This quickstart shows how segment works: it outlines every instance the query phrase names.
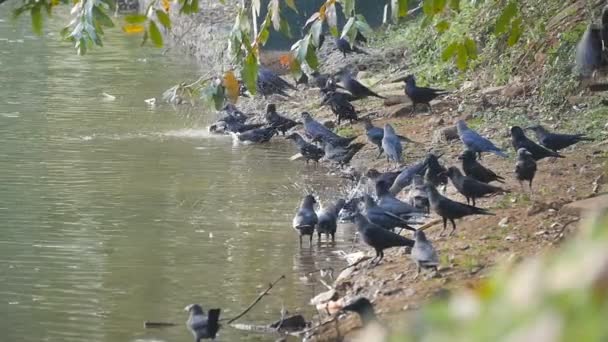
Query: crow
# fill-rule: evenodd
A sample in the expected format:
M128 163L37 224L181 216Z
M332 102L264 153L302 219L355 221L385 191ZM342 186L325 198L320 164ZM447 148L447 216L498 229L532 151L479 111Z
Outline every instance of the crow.
M368 220L373 224L384 229L392 231L397 227L415 231L415 229L410 226L407 220L390 212L385 210L377 205L377 204L371 196L366 194L363 196L365 207L365 215Z
M426 171L424 175L425 179L436 187L440 185L444 185L444 193L445 191L445 187L448 182L447 170L444 166L440 164L438 159L439 157L432 153L429 153L426 158L426 163L427 167Z
M603 51L603 46L607 44L605 38L603 44L602 37L606 29L606 25L599 27L593 24L589 24L581 39L577 45L576 52L576 65L578 70L582 76L587 78L593 76L595 71L607 65L606 57Z
M202 339L215 339L217 333L220 327L218 322L221 309L210 309L206 315L199 304L192 304L187 306L184 310L189 312L189 317L186 323L188 330L192 333L195 342L198 342Z
M292 85L283 79L273 71L269 69L261 66L258 70L258 77L256 83L257 91L265 97L269 96L273 94L277 94L286 97L291 97L284 91L289 90L296 90L296 87Z
M481 182L488 183L495 181L500 183L504 183L504 178L498 175L491 170L487 168L482 165L476 160L476 156L475 152L469 150L465 150L458 158L462 161L462 167L465 174L466 175L477 180Z
M532 192L532 183L536 173L537 169L537 165L531 153L530 153L524 148L520 148L517 152L517 161L515 170L517 181L518 179L523 191L524 187L522 181L528 181L529 183L530 192Z
M313 195L306 195L303 199L296 214L293 219L292 223L292 227L299 233L299 237L300 247L302 246L302 235L310 235L310 246L312 246L313 233L318 222L318 218L314 210L314 206L317 202Z
M525 134L522 128L518 126L512 126L510 132L511 130L511 139L512 145L517 152L520 148L524 148L531 154L535 161L537 161L547 157L565 158L565 157L554 151L545 148L537 144L525 136Z
M562 149L566 148L577 143L581 141L593 141L593 139L587 137L583 134L566 134L552 133L540 125L536 125L526 128L534 132L539 143L543 146L552 151L557 152Z
M387 172L380 173L377 169L371 168L364 175L373 181L374 181L374 184L381 180L387 183L388 184L393 184L396 179L400 175L401 171Z
M306 135L314 141L321 141L329 143L336 146L348 146L357 136L348 138L339 136L317 121L313 119L311 115L304 111L301 115Z
M279 131L284 135L289 130L294 127L298 125L299 123L293 120L283 116L277 113L276 109L276 105L272 103L268 103L266 107L265 119L268 126L272 127Z
M310 75L311 75L313 83L314 86L321 89L325 87L330 79L332 77L328 74L322 74L317 71L313 71Z
M299 133L293 132L284 139L293 140L297 146L300 153L304 158L307 164L311 160L313 160L318 163L318 162L326 153L320 148L304 140L304 139Z
M447 172L448 175L456 189L466 198L467 204L472 200L472 205L476 206L476 199L490 194L505 193L510 192L510 191L482 182L470 177L462 175L461 171L456 167L450 167Z
M424 187L424 178L420 175L416 174L412 179L410 190L407 197L409 204L416 208L423 210L428 214L430 213L430 206L428 196Z
M323 209L317 214L318 218L318 223L316 227L319 242L322 234L326 234L326 239L331 235L332 242L335 241L335 235L337 228L337 222L339 213L346 203L344 199L338 199L333 205L329 205L328 207Z
M449 235L451 236L456 230L456 225L454 220L471 215L495 215L485 209L479 208L462 203L451 200L449 198L442 196L432 184L428 183L425 186L429 199L430 206L433 211L443 219L443 228L440 233L441 237L446 229L448 219L452 225L452 230Z
M477 132L469 128L463 120L458 120L456 125L458 133L460 139L467 149L472 151L478 154L481 159L481 152L488 152L493 153L504 158L507 158L507 156L502 150L497 147L489 140L480 136Z
M255 143L265 143L269 141L277 133L274 127L267 127L265 128L258 128L250 130L240 133L231 133L234 139L241 142L246 144Z
M344 166L349 163L356 153L360 151L365 145L364 143L353 143L345 147L337 145L335 146L328 142L323 141L322 143L324 147L325 157L328 160L336 163L341 166Z
M378 147L379 153L377 157L378 159L382 155L383 151L382 144L382 140L384 136L384 129L379 127L374 126L369 118L363 119L364 127L366 131L367 140L372 143ZM402 141L412 143L420 145L419 143L401 135L395 135Z
M389 191L394 195L398 194L400 191L411 183L414 176L418 174L419 175L424 175L427 169L429 156L428 156L423 160L413 164L403 169L394 181Z
M405 91L406 95L410 98L413 104L412 108L412 112L414 112L418 104L423 104L427 106L430 112L432 112L432 109L430 103L432 100L441 95L447 94L448 92L444 90L424 87L417 87L415 78L413 75L409 75L404 79L405 85Z
M362 99L371 96L383 99L387 99L386 98L372 91L368 88L353 78L349 72L345 70L341 71L343 72L338 73L341 82L344 89L351 93L356 99Z
M347 311L354 312L358 314L364 327L370 323L379 321L375 313L374 308L370 301L364 297L360 297L355 300L342 308L342 311Z
M413 216L419 216L424 214L423 210L416 208L396 198L389 190L390 185L384 181L380 181L376 183L376 192L378 199L378 206L388 212L403 218L409 218Z
M325 93L322 105L328 105L334 114L337 118L337 124L340 125L342 120L349 120L351 124L358 119L357 111L353 105L349 101L349 94L333 91Z
M402 153L403 147L402 147L400 139L397 137L393 128L390 124L386 123L384 126L384 133L382 141L382 147L385 152L387 157L387 161L393 161L399 164L402 162Z
M414 238L415 242L411 252L411 257L415 262L417 266L417 273L414 279L417 279L421 272L421 268L430 269L434 269L436 273L439 265L439 259L437 253L435 249L422 230L416 230L414 234Z
M363 215L359 212L357 212L354 218L357 229L362 238L362 240L376 251L376 257L371 260L370 265L377 265L384 257L383 251L388 248L405 246L403 247L413 247L414 241L379 227L373 224Z
M342 38L336 38L335 41L337 49L342 53L344 58L346 58L347 54L353 53L362 54L368 55L368 53L360 49L360 48L353 44L351 47L351 45L346 39Z

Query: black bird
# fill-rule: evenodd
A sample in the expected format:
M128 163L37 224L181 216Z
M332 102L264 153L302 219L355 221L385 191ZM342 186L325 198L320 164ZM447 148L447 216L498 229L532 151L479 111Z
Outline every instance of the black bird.
M447 169L442 165L440 164L437 156L431 153L427 155L426 160L427 169L424 175L426 180L436 187L440 185L446 186L448 181Z
M437 253L435 249L422 230L416 230L414 234L415 242L411 252L411 258L416 262L417 268L417 273L415 279L420 275L422 268L429 269L433 269L437 271L439 264L439 259Z
M366 43L368 42L367 38L359 31L357 31L357 33L355 37L355 42Z
M284 139L289 139L294 141L305 160L308 165L309 160L313 160L318 163L318 162L326 153L320 148L304 140L304 139L299 133L293 132Z
M328 80L332 77L328 74L322 74L317 71L313 71L312 73L311 71L312 82L314 86L321 89L327 86Z
M537 169L537 165L534 159L530 153L524 148L520 148L517 152L517 161L515 171L517 180L519 181L523 190L524 187L522 181L528 181L529 183L530 193L532 190L532 183L536 173Z
M336 134L319 122L313 119L311 115L304 111L301 115L306 135L314 141L321 141L329 143L335 146L348 146L357 136L348 138L342 137Z
M444 90L425 87L417 87L415 77L412 75L408 75L405 79L405 91L406 95L410 98L413 104L412 111L413 112L418 104L425 104L432 113L432 109L430 103L432 100L441 95L447 94L448 92Z
M388 212L398 216L402 218L410 218L414 216L419 216L424 214L424 211L400 200L395 197L389 190L390 185L384 181L376 182L376 192L378 199L378 206Z
M576 53L576 63L578 70L583 77L591 77L595 71L607 65L607 61L603 49L602 37L608 26L603 24L603 28L593 24L589 24L577 46Z
M324 98L322 103L329 106L332 111L337 118L337 124L340 125L342 120L349 120L351 124L358 119L357 111L353 105L348 100L349 96L348 94L332 91L325 94Z
M337 145L335 147L333 144L323 141L322 140L323 147L324 145L325 158L330 161L334 162L340 165L340 166L344 166L349 163L356 153L360 151L365 145L364 143L353 143L345 147Z
M396 228L403 228L409 230L415 231L415 229L410 226L407 220L387 211L383 208L379 207L372 197L366 194L363 196L365 207L365 215L368 220L373 224L384 229L392 231Z
M365 326L370 323L379 321L375 313L374 308L370 301L364 297L360 297L355 300L351 303L347 305L342 308L343 311L347 311L354 312L358 314L364 327Z
M491 170L487 168L482 165L477 161L475 152L469 150L465 150L458 158L462 160L462 167L465 174L466 175L477 180L481 182L488 183L495 181L502 183L504 183L504 178L498 175Z
M374 184L380 181L383 181L388 184L393 184L394 182L401 173L401 171L385 172L380 173L377 169L371 168L364 175L373 181L374 181Z
M318 223L316 229L317 229L318 241L321 241L321 234L326 234L327 239L331 235L332 242L335 241L335 235L337 228L337 222L339 213L346 203L344 199L338 199L334 204L330 205L326 208L322 209L318 214Z
M353 78L347 70L344 70L338 74L343 87L345 89L353 95L357 99L362 99L371 96L383 99L386 97L379 95L368 88Z
M274 127L267 127L265 128L258 128L250 130L240 133L231 133L235 139L241 142L246 143L265 143L269 141L277 133Z
M522 128L518 126L512 126L511 129L511 139L512 145L517 152L521 148L525 148L531 154L535 161L537 161L547 157L565 158L565 157L556 152L552 151L541 146L537 144L525 136L525 134Z
M443 219L443 228L440 233L440 236L442 236L447 226L448 219L452 225L452 230L449 235L452 235L456 229L456 225L454 220L471 215L495 215L485 209L479 208L462 203L451 200L441 195L432 184L427 183L425 186L429 199L431 210L432 210Z
M283 79L278 75L271 70L264 67L260 67L258 71L258 76L256 85L257 87L257 91L265 97L269 96L273 94L277 94L286 97L291 97L285 92L288 90L296 90L296 87L292 85Z
M463 175L457 167L451 167L446 171L454 186L466 199L468 205L471 199L472 201L472 205L476 206L476 199L490 194L505 193L510 191L485 183L481 182L473 178Z
M218 134L241 133L258 128L264 127L264 124L246 124L238 122L226 121L222 120L218 120L218 121L209 126L208 130L212 133Z
M265 118L267 125L274 128L278 131L282 132L283 136L289 130L294 127L298 125L299 123L293 120L283 116L277 113L276 109L276 105L272 103L268 103L266 107L266 111Z
M399 175L395 180L390 188L390 192L394 195L398 194L400 191L411 183L414 176L418 174L419 175L424 175L426 171L428 166L428 162L430 155L428 155L424 160L420 161L409 166L403 169Z
M366 132L367 140L372 143L378 147L379 153L377 157L378 159L384 151L382 147L382 140L384 136L384 129L379 127L374 126L369 118L365 118L363 121ZM420 144L408 138L401 135L396 135L401 141L409 142L411 143Z
M497 147L489 140L481 136L475 131L469 128L466 123L462 120L458 120L456 124L458 135L461 141L467 149L477 153L481 159L481 152L489 152L495 154L504 158L508 157L502 150Z
M303 72L301 72L301 74L299 78L297 79L295 79L296 87L301 84L305 85L305 86L309 84L309 78L307 74Z
M299 208L294 217L292 222L292 226L299 234L299 238L300 246L302 246L302 235L310 235L310 245L312 246L313 233L318 222L318 218L314 209L314 205L317 203L313 195L306 195L302 201Z
M534 132L539 143L543 146L555 152L568 147L577 143L581 141L593 141L593 139L587 137L583 134L566 134L552 133L540 125L535 125L527 128Z
M188 330L192 333L195 342L199 342L202 339L214 339L220 327L218 322L221 309L210 309L206 315L199 304L192 304L187 306L184 310L189 312L189 317L186 323Z
M388 248L397 247L413 247L414 241L379 227L372 223L363 215L359 212L357 212L354 218L357 229L362 238L362 240L376 251L376 257L369 263L374 265L373 261L376 260L375 265L376 265L383 259L384 255L383 251Z
M349 54L353 53L362 54L368 55L368 53L362 50L354 44L351 47L351 45L346 39L342 38L336 38L335 40L337 49L341 52L342 52L344 58L346 58L346 55Z

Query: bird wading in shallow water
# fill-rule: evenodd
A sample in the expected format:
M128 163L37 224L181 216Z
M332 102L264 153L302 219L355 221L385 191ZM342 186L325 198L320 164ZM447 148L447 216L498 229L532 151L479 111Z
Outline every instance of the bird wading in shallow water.
M185 311L189 312L189 317L186 323L188 330L192 333L195 342L198 342L202 339L215 339L217 333L220 327L218 322L221 309L210 309L206 315L200 304L192 304L185 307Z
M302 245L302 236L308 235L310 238L310 246L312 246L312 240L314 231L316 226L318 222L318 218L314 209L314 206L317 202L313 195L306 195L303 199L293 219L292 223L292 227L298 232L299 236L299 240L300 248Z

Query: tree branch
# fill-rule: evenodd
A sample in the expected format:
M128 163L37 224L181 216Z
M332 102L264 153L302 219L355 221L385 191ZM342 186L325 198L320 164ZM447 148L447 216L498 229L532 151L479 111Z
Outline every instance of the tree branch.
M226 324L230 324L235 321L242 317L252 309L262 298L268 294L268 293L280 280L285 279L285 275L281 275L279 278L272 283L269 284L268 288L259 295L246 309L235 317L231 319Z

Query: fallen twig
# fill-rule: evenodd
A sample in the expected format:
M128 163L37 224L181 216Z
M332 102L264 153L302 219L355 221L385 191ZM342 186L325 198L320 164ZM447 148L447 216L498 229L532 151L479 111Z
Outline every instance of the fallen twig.
M242 317L252 309L262 298L268 294L268 293L280 280L285 279L285 275L281 275L279 278L272 283L270 283L266 290L261 293L260 294L246 309L235 317L231 319L227 322L227 324L231 324L233 322Z
M439 219L435 219L435 220L430 221L423 225L416 229L423 231L441 222L443 220Z
M144 321L144 328L159 328L176 326L177 325L176 323L166 322L160 322Z

